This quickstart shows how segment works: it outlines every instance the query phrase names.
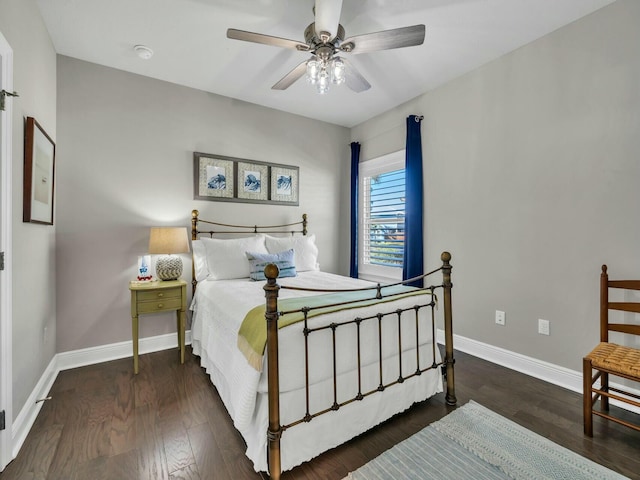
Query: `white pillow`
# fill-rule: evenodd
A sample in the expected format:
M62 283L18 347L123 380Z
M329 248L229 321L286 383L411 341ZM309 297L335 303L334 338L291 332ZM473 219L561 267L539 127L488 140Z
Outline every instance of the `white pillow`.
M268 235L265 236L266 242L266 247L269 253L276 253L291 249L295 250L295 267L298 272L314 270L319 270L317 259L318 257L318 249L315 243L315 234L304 236L273 237Z
M193 240L192 243L193 261L195 272L195 279L199 282L205 280L209 275L207 264L206 252L206 248L202 241L203 240Z
M266 250L264 235L257 235L250 237L231 239L218 239L202 238L201 240L205 246L206 250L207 267L210 279L219 280L241 278L248 278L250 274L250 267L245 254L248 251L265 254L270 253Z

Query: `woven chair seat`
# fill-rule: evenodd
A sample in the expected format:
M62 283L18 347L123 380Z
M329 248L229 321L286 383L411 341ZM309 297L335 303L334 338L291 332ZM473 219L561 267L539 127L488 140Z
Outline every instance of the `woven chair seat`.
M601 342L595 349L585 357L591 361L594 368L601 368L609 371L613 373L619 373L633 377L640 378L640 350L634 348L622 346L612 343Z

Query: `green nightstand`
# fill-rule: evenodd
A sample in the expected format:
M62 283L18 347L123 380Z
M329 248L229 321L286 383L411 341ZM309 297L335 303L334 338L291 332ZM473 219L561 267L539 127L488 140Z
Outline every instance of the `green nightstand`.
M187 282L183 280L175 280L171 281L157 281L141 283L131 281L129 287L131 295L132 337L133 343L134 373L137 374L139 370L138 361L139 314L157 313L167 311L177 311L178 342L180 351L180 363L184 364L185 344L186 306L186 290Z

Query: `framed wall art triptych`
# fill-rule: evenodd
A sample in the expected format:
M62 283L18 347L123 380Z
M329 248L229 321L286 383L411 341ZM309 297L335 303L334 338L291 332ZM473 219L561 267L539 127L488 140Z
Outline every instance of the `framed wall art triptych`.
M299 167L264 162L198 152L194 152L194 199L201 200L290 205L299 206Z

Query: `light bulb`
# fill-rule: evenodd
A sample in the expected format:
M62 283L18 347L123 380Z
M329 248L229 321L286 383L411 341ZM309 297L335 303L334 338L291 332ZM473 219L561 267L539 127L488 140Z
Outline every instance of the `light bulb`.
M330 79L326 69L323 69L320 73L320 74L317 85L317 92L320 94L324 94L328 92L329 90Z
M320 73L320 66L318 61L314 60L309 60L307 63L307 81L312 84L316 84Z
M338 57L332 60L330 69L331 73L331 79L332 83L336 84L340 84L344 83L346 78L345 73L345 65L343 61Z

